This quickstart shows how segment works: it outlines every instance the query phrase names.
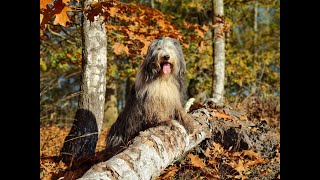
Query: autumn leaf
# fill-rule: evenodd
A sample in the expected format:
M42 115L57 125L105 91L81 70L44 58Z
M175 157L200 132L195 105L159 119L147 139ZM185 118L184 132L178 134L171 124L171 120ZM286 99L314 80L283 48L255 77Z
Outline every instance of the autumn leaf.
M70 0L63 0L61 1L67 5Z
M224 150L222 146L220 145L222 144L217 143L213 143L213 145L214 149L213 147L214 152L218 152L216 153L221 154Z
M204 154L206 157L211 157L211 152L210 148L207 148Z
M66 6L62 9L62 10L60 14L57 14L53 23L53 24L57 25L55 24L59 24L65 27L67 22L70 21L70 20L67 14L68 11L72 11L72 9L70 7Z
M148 46L152 43L149 41L144 41L143 44L144 42L144 46L141 50L141 55L146 55L147 54Z
M53 4L53 0L40 0L40 9L46 9L46 5L51 4Z
M202 28L204 31L208 31L209 30L209 26L203 25Z
M118 55L119 55L123 52L124 52L128 55L130 54L129 51L128 47L127 47L120 43L115 42L113 46L112 47L114 51L115 54Z
M199 29L195 29L196 32L199 37L204 38L204 32Z
M203 162L198 156L191 154L186 155L190 158L190 160L191 164L196 167L202 168L206 167L205 163L203 163Z
M47 70L47 66L45 62L41 59L40 60L40 66L45 72Z
M219 163L214 159L210 159L209 158L208 163L213 165Z
M221 112L214 112L214 116L211 118L209 119L218 119L229 120L227 119L235 120L235 118L231 117L231 116Z
M129 21L131 20L131 18L125 15L121 14L120 14L117 16L120 20Z
M174 176L179 169L175 166L173 166L169 167L166 171L166 174L161 178L163 179L169 179Z
M243 163L243 159L242 161L241 158L234 168L239 174L243 174L241 173L244 172L246 170Z
M257 153L252 150L246 150L242 151L245 152L243 154L248 156L250 158L255 157L256 158L260 158L260 157L259 153Z
M109 11L111 17L114 17L116 13L117 13L119 9L114 7L111 7Z
M190 45L186 43L182 43L182 47L183 46L188 49L190 46Z
M166 28L166 26L165 21L161 19L161 21L160 19L157 23L160 27L165 28Z

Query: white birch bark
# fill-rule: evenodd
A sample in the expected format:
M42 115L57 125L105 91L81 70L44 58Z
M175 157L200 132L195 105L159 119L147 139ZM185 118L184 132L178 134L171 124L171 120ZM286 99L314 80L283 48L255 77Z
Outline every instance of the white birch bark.
M213 95L212 100L216 103L222 103L224 99L224 88L225 66L225 34L223 30L224 24L225 23L216 23L219 21L224 22L222 18L224 17L224 11L223 0L213 0L214 19L213 17L214 24L215 24L219 25L214 29L214 33L213 40L214 40L213 47L213 61L214 66L213 77Z

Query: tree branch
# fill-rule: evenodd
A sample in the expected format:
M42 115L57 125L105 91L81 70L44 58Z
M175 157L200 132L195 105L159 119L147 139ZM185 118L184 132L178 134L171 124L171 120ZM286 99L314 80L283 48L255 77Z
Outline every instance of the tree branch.
M49 26L47 26L50 33L52 33L52 34L60 37L66 41L67 42L74 45L77 43L69 40L64 36L60 34L55 32L51 29L50 24L47 25Z

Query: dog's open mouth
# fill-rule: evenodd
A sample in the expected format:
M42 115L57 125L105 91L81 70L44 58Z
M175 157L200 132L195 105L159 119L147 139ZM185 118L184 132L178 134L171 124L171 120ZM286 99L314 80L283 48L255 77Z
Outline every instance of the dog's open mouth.
M161 69L164 74L166 74L166 75L171 73L171 63L165 62L163 63L161 63Z

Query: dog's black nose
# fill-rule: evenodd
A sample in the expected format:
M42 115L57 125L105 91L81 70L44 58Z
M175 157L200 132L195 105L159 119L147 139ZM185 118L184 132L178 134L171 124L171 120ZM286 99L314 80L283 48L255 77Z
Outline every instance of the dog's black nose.
M170 58L170 56L169 55L165 55L164 58L165 60L169 60Z

